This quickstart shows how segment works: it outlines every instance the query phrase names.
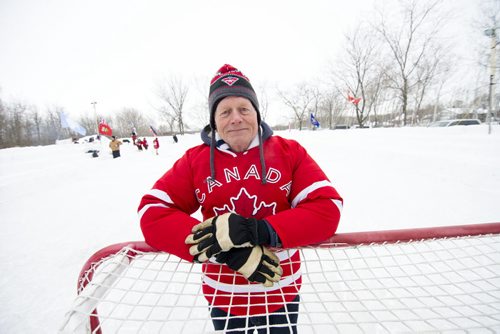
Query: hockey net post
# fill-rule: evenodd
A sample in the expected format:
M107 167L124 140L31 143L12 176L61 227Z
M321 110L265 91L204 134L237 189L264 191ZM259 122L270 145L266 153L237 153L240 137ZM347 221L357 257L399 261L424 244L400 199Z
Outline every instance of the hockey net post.
M302 256L302 287L300 292L298 333L330 333L455 332L459 331L500 332L500 223L338 234L323 243L299 249ZM143 242L127 242L109 246L95 253L83 267L78 280L78 294L60 329L59 333L201 333L214 332L207 303L201 290L201 265L189 263L169 254L154 249Z

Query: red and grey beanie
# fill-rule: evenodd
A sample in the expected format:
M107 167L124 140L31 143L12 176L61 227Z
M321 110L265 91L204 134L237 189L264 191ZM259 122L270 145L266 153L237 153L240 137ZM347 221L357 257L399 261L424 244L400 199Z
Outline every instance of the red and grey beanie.
M258 123L260 125L261 121L257 96L248 78L244 74L234 67L228 64L225 64L220 68L212 79L210 83L209 97L208 100L210 115L210 125L212 129L215 129L215 111L218 104L223 98L230 96L237 96L247 98L252 104L256 110Z

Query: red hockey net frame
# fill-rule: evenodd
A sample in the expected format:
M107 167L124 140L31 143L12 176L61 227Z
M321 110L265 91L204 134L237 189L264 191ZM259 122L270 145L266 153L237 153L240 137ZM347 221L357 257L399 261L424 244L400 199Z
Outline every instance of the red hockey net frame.
M304 313L298 327L300 332L320 333L325 332L394 332L476 330L490 332L500 332L500 223L481 224L367 232L341 233L322 243L301 248L303 263L303 283L299 314ZM158 269L177 271L192 276L201 276L201 272L191 271L194 265L152 248L144 242L135 241L116 244L103 248L90 257L81 270L78 281L78 296L73 307L68 313L60 332L107 333L97 309L102 303L110 303L104 298L120 276L135 260L150 254L159 254L167 257L169 264ZM162 324L158 319L154 319L155 327L146 326L147 319L141 324L134 327L136 332L152 333L161 332L199 333L185 324L193 320L187 315L178 327ZM102 265L115 257L121 253L122 259L116 261L115 268L99 283L94 285L94 276ZM201 332L211 332L209 314L201 327ZM117 319L110 316L111 321L128 322L127 318ZM81 297L83 291L88 292L90 286L92 291ZM126 328L119 325L113 332ZM199 289L193 295L203 295ZM147 311L147 317L151 318L152 311ZM207 305L194 307L207 309ZM185 272L182 266L191 268ZM388 293L392 297L384 299ZM75 325L75 321L85 323ZM385 301L389 306L380 304Z

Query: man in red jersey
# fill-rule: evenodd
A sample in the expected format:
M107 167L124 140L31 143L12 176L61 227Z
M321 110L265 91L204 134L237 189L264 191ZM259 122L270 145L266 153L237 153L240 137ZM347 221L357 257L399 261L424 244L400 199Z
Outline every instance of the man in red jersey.
M339 222L343 201L322 170L301 145L294 141L275 136L269 126L261 120L257 97L247 77L231 65L223 65L211 81L209 97L210 122L201 133L203 144L189 149L154 185L142 199L138 210L142 229L146 242L157 249L168 252L188 261L203 263L203 291L209 304L215 330L242 330L254 328L264 333L269 327L271 333L295 333L300 300L299 293L301 284L300 253L294 248L324 241L334 234ZM203 223L191 216L201 207Z

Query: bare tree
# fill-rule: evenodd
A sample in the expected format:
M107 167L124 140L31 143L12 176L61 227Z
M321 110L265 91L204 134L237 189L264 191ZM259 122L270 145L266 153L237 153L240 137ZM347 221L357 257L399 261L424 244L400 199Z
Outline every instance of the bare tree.
M312 104L311 102L311 107L309 108L309 112L313 114L317 120L321 121L321 117L319 120L318 119L320 108L321 102L322 104L323 95L319 88L317 87L311 87L311 93L313 97ZM313 131L317 128L313 127Z
M28 110L28 105L22 102L15 102L7 106L8 113L7 134L7 141L10 142L10 146L18 145L19 146L24 146L28 145L26 126L26 121Z
M171 133L175 133L176 118L175 115L172 114L168 112L167 108L165 106L161 106L159 110L161 115L162 115L163 119L167 124L168 128L168 131L167 132Z
M113 125L113 132L120 136L128 136L131 132L134 127L138 134L143 136L149 133L149 119L145 117L137 110L133 108L124 108L115 115Z
M259 110L261 117L262 120L265 121L268 115L269 105L269 100L268 95L267 84L265 83L258 87L258 92Z
M328 129L333 129L335 125L342 121L342 118L346 109L346 98L335 89L333 89L328 92L323 92L319 107L321 119L328 124Z
M44 123L45 131L47 138L48 144L53 144L59 137L61 130L60 112L64 109L61 107L55 106L51 106L46 109L45 113L46 115Z
M42 128L43 118L42 118L40 113L39 113L38 109L34 108L29 115L29 119L31 120L33 127L33 138L36 143L42 143Z
M376 108L379 93L382 88L382 74L384 66L380 65L379 51L373 34L364 26L360 24L350 33L345 36L346 45L344 54L342 54L339 61L333 70L335 81L340 82L336 87L345 87L344 92L341 88L337 88L339 93L344 96L345 101L351 99L350 107L355 109L357 124L362 127L369 116L371 111Z
M6 129L7 131L7 124L8 120L7 111L1 98L0 99L0 148L5 148L7 143L6 142L7 134Z
M391 88L397 91L402 104L403 125L407 125L407 117L410 91L415 88L418 83L418 78L417 74L419 67L426 58L431 59L430 53L434 50L430 47L437 37L438 29L443 23L444 18L437 9L440 0L429 1L405 0L400 2L400 15L392 13L387 13L379 10L379 19L372 26L380 35L388 47L395 65L392 72L387 71L388 79ZM399 22L389 22L389 18L399 17Z
M377 74L372 80L368 86L365 92L368 113L367 114L368 118L373 125L376 126L378 125L378 117L377 112L379 108L384 92L385 86L385 77L384 73L387 71L386 66L382 64L383 65L378 66ZM370 116L373 114L373 117Z
M446 80L449 69L445 54L444 54L442 46L431 47L435 50L429 53L432 57L424 56L422 61L418 66L416 70L415 85L414 91L412 95L414 100L414 106L412 111L411 124L419 123L420 119L419 115L421 107L427 92L427 90L431 88L433 84L439 85L436 93L438 96L436 100L436 104L438 103L441 90Z
M314 99L313 89L305 83L300 83L293 90L285 92L283 91L277 90L279 97L281 98L285 105L292 109L294 117L298 124L300 130L302 130L302 125L306 118L307 112L310 106Z
M156 94L165 105L159 108L158 110L167 120L173 117L178 126L178 132L181 134L185 134L183 114L186 100L189 89L180 78L170 77L167 81L157 85Z
M202 127L209 123L208 99L209 93L209 86L206 82L210 82L210 79L205 77L198 77L194 79L195 95L194 101L196 101L193 107L193 112L191 115L193 123L200 125Z
M84 115L79 117L78 122L81 126L85 128L87 135L96 134L97 134L98 125L95 116L91 116L87 114Z
M17 146L23 146L38 145L43 143L44 139L42 123L43 119L34 106L29 106L19 102L11 104L0 104L0 148L3 148Z

